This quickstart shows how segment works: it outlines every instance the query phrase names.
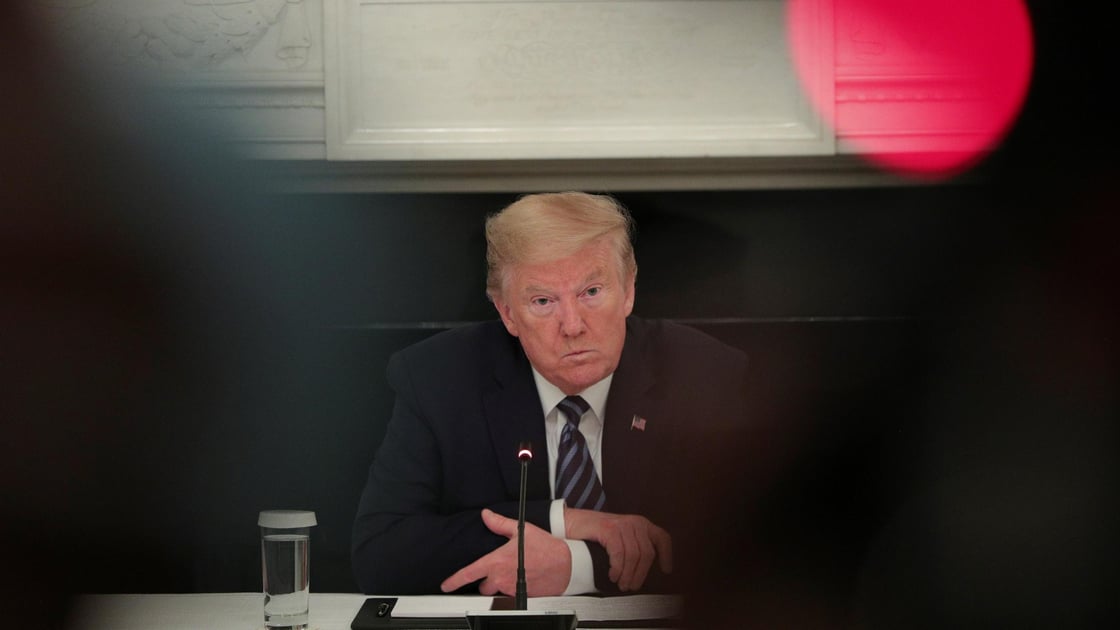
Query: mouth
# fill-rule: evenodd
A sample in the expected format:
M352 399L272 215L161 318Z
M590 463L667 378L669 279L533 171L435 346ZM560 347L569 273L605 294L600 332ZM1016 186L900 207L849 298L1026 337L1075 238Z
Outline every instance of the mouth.
M562 358L569 359L578 359L586 357L592 354L593 350L577 350L565 354Z

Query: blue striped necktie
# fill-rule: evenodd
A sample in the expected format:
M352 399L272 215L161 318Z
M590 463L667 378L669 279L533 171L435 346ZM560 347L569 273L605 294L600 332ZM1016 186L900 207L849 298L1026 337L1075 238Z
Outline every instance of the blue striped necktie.
M561 432L559 447L556 484L556 496L564 499L569 507L596 510L602 510L606 502L605 494L597 474L586 442L578 427L582 417L590 408L589 404L578 396L568 396L556 406L567 421Z

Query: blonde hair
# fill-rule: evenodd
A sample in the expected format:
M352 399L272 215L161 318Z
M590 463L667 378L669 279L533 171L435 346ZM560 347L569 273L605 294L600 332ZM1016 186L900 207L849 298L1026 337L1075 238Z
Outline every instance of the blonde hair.
M634 224L629 212L613 197L579 192L563 192L526 195L487 219L485 229L487 244L487 294L492 300L500 294L510 266L525 263L542 263L570 256L597 239L607 237L612 239L623 277L636 277L637 267L631 242Z

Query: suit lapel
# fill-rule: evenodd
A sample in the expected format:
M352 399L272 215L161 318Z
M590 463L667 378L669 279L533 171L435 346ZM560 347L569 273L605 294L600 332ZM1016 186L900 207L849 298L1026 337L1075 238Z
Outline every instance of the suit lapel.
M628 322L626 339L618 367L613 378L607 404L602 446L604 489L607 495L607 511L623 513L637 513L640 507L647 504L647 494L656 490L646 474L638 471L652 471L657 469L657 446L668 429L667 418L660 419L651 402L651 393L657 383L652 357L646 357L644 332ZM635 417L648 419L641 430L632 426ZM659 425L658 420L667 421Z
M527 494L530 499L549 499L548 461L544 422L541 405L529 363L516 339L507 335L507 343L494 344L494 384L483 396L484 411L494 451L497 455L508 495L518 497L520 484L520 466L516 457L518 444L526 440L532 442L535 458L528 468L528 483Z

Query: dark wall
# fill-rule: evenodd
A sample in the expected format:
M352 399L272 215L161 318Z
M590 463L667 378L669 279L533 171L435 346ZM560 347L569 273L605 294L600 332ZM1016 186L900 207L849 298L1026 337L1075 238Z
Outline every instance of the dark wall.
M754 450L744 456L749 478L733 490L731 515L750 543L728 548L734 601L783 622L795 610L807 626L874 621L884 626L905 625L916 615L949 623L992 615L1048 619L1044 614L1094 597L1060 590L1026 598L1045 585L1044 569L1085 577L1097 589L1111 570L1102 528L1116 512L1101 509L1115 461L1098 445L1110 435L1108 391L1099 382L1115 349L1109 279L1117 268L1106 238L1116 223L1076 181L1059 193L992 171L977 183L851 190L621 193L638 222L638 315L685 319L751 355ZM264 205L266 233L257 234L269 274L279 276L289 314L281 332L266 340L260 389L241 415L215 426L194 464L208 472L187 484L196 502L190 577L176 584L148 575L141 586L158 590L254 590L258 587L255 512L272 506L316 509L314 589L353 591L347 554L352 516L392 402L382 375L389 354L452 323L492 317L483 293L482 218L515 197L497 194L279 196ZM958 590L961 579L991 596L980 604Z
M913 412L900 408L920 379L929 330L945 316L945 299L975 281L972 271L991 243L983 189L964 186L822 191L667 192L618 195L637 219L638 315L686 320L748 352L753 362L757 421L768 441L761 454L774 459L774 528L804 527L833 539L844 536L839 563L860 552L899 482L881 476L894 454L884 451L883 440L914 428ZM390 353L454 323L493 317L484 293L483 218L516 197L496 194L448 195L279 196L265 205L267 232L258 234L257 245L286 292L283 301L298 314L266 341L265 359L251 366L264 377L254 406L229 422L213 426L196 463L208 472L191 483L196 501L192 576L183 583L144 582L147 588L230 591L258 589L255 512L285 506L315 509L321 522L315 533L315 589L327 591L354 591L348 560L349 530L366 471L384 429L392 401L383 376Z
M638 221L638 315L684 319L746 351L752 358L752 412L759 443L748 464L758 475L741 494L743 529L767 554L761 562L753 548L740 550L746 591L768 593L763 607L810 608L825 619L850 618L854 605L882 589L873 601L897 601L898 559L931 545L962 544L961 556L911 558L957 575L1006 556L974 558L972 537L994 536L1005 529L1000 518L982 522L979 530L951 528L967 545L910 526L925 511L945 517L928 503L929 493L967 473L994 485L971 499L991 511L1020 509L1017 475L1044 489L1054 467L1062 483L1090 489L1086 502L1109 486L1086 485L1078 460L1109 470L1113 461L1092 448L1102 436L1100 391L1081 392L1095 345L1108 357L1111 330L1101 316L1102 281L1114 264L1097 239L1110 232L1108 220L1090 210L1019 213L1025 193L1003 188L995 183L847 190L620 193ZM483 289L482 218L514 198L510 194L255 196L205 212L206 199L182 198L171 215L126 211L86 231L80 275L55 249L22 251L26 258L47 270L27 302L68 294L87 311L82 320L44 326L22 354L53 359L39 374L44 382L85 382L63 396L78 428L95 408L96 429L82 428L77 444L54 432L30 436L57 449L50 461L66 462L66 474L32 486L42 490L33 509L62 502L59 537L75 526L108 541L102 546L81 546L65 563L85 568L70 578L78 591L253 591L260 588L257 511L272 508L312 508L320 519L313 538L313 589L353 592L348 553L351 520L392 401L382 374L389 354L452 323L492 317ZM1073 390L1041 391L1012 370L1043 363L1064 374ZM1042 428L1057 415L1078 434L1050 453ZM921 588L903 595L938 597L945 583L921 574ZM1093 555L1100 539L1080 530L1079 559ZM1065 538L1044 540L1038 563L1048 563ZM1088 407L1066 408L1085 394ZM1047 370L1026 375L1049 383ZM1038 460L1019 461L1037 447ZM1070 312L1047 313L1055 302ZM125 401L104 392L129 392Z

